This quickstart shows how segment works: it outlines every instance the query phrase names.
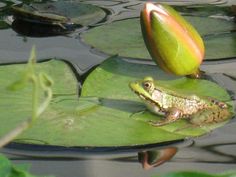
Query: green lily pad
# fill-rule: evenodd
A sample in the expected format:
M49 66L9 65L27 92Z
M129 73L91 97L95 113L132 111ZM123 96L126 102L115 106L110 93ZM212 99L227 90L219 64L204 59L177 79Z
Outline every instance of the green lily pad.
M16 64L12 65L8 65L0 66L0 73L1 77L0 79L1 83L0 90L0 102L1 112L0 119L1 123L0 134L0 138L9 132L22 122L29 118L31 116L32 106L32 89L30 85L22 90L10 91L7 87L12 84L15 80L19 80L18 78L24 70L26 64ZM73 73L65 63L61 61L56 61L51 61L38 64L37 67L38 70L43 70L54 78L59 78L59 76L65 78L65 80L61 79L56 79L57 83L54 85L53 89L54 97L65 94L68 95L73 95L76 99L78 94L77 81L72 73Z
M98 50L104 52L108 54L119 54L120 56L127 57L145 59L150 59L150 56L147 50L143 40L140 27L140 23L138 18L133 18L135 19L131 19L114 22L109 24L97 27L90 30L86 33L82 34L82 38L84 42L94 47ZM206 53L205 60L228 58L236 56L235 43L233 46L231 41L235 41L235 35L229 32L234 29L235 25L234 21L229 21L221 19L204 17L190 16L185 16L188 21L193 24L199 32L203 37L205 43ZM221 53L221 55L216 55L215 52L222 46L224 46L224 52ZM214 41L221 41L216 48L215 42L212 42L213 39L208 38L209 34L210 35L214 36ZM222 35L219 35L223 33L230 33L222 40Z
M102 98L102 105L113 108L112 113L115 117L121 114L116 110L122 110L129 113L128 117L131 117L132 119L146 123L149 120L158 120L158 116L153 114L148 111L144 111L145 107L140 101L135 94L133 94L127 86L128 82L140 79L148 75L152 76L160 82L160 84L167 85L177 90L180 89L189 92L193 92L198 95L209 96L230 103L230 97L227 92L216 84L212 82L204 80L195 80L184 78L175 79L171 76L166 74L155 66L131 63L121 60L118 58L112 58L105 62L92 73L86 80L82 89L82 96L98 96ZM166 126L156 127L149 126L149 131L154 132L159 130L165 130L167 134L155 134L149 133L144 129L142 129L143 133L139 136L145 135L149 138L153 138L150 143L159 142L163 141L163 136L166 142L172 140L178 136L180 138L184 137L199 136L216 127L207 126L203 128L187 129L183 127L188 127L188 123L184 121L178 121L178 122L167 125ZM141 142L140 138L137 142ZM233 111L232 107L230 111ZM232 102L231 105L233 107Z
M67 65L61 61L52 60L38 64L38 69L42 69L46 73L51 76L54 81L52 102L45 112L37 119L34 125L17 138L17 142L43 145L44 144L55 146L78 147L106 147L131 146L151 144L183 139L186 137L192 137L201 135L223 124L211 126L197 127L193 129L189 123L183 120L161 127L153 127L146 122L149 120L158 120L161 116L156 116L145 110L145 106L140 101L128 88L128 82L144 77L146 75L150 75L159 80L167 79L169 81L160 81L161 83L166 84L172 87L188 90L196 90L196 94L200 94L214 97L220 100L229 101L230 98L227 92L216 84L208 81L186 79L182 78L173 80L169 80L174 78L166 74L155 66L139 64L135 64L124 61L117 57L113 57L104 62L91 73L85 81L83 85L81 97L78 98L77 89L77 82L75 77ZM5 123L0 125L0 137L2 135L30 113L30 89L23 91L15 96L9 96L9 93L3 93L4 88L3 85L6 85L18 75L18 71L23 69L24 65L20 65L0 66L0 77L2 81L0 99L0 106L9 108L1 111L0 121ZM11 75L6 80L3 76Z

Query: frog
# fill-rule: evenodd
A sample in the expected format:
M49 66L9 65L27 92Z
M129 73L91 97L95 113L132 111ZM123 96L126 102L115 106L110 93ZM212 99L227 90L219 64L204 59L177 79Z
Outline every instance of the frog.
M131 82L130 81L129 86L134 93L143 101L149 111L153 112L152 113L164 116L164 118L159 121L149 121L150 124L154 126L162 126L167 124L172 123L180 119L184 119L188 120L192 124L198 126L202 126L208 124L219 123L227 120L231 115L228 104L224 102L211 97L205 96L200 95L192 93L186 93L180 90L174 89L157 83L152 77L148 76L143 79L144 80Z

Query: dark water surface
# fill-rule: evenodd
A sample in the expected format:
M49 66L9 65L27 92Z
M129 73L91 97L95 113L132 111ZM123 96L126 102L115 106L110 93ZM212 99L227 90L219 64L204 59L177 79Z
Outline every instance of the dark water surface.
M52 174L58 177L74 177L79 176L88 177L86 176L106 177L135 176L140 177L157 175L172 171L187 170L198 170L215 173L229 170L236 169L236 123L234 118L229 123L222 127L215 130L209 134L198 138L178 142L160 147L153 145L145 147L130 148L118 149L120 148L106 149L86 149L60 148L56 149L21 146L13 144L0 150L17 163L30 163L32 173L44 175ZM87 71L105 59L106 59L106 54L96 52L81 41L79 35L81 31L88 30L92 27L86 27L71 34L66 36L42 37L33 37L23 36L13 31L10 27L0 30L0 64L25 62L28 58L31 47L35 45L37 49L37 59L42 60L51 58L62 59L70 62L77 72L81 75L86 74ZM232 92L232 96L235 100L236 86L236 58L223 61L210 61L203 64L202 69L207 71L215 81ZM139 9L143 6L143 1L136 1L132 0L122 1L115 0L111 1L96 1L90 0L85 2L100 6L109 10L110 12L105 21L101 21L100 25L116 20L120 20L133 17L139 16ZM144 170L139 162L140 156L139 152L153 152L172 147L178 151L173 158L160 166L149 170ZM228 1L213 0L207 2L218 4L223 4ZM0 9L6 7L8 3L4 1L0 3ZM186 1L190 4L197 1ZM198 3L206 3L206 1L198 1ZM173 3L171 0L165 2ZM20 1L13 1L12 2L17 3ZM174 3L182 3L183 1Z

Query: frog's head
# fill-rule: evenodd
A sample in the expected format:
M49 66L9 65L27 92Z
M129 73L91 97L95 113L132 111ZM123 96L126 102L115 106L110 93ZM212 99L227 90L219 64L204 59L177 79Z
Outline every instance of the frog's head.
M152 99L152 93L155 87L153 78L151 77L145 77L143 80L139 81L131 82L129 85L132 91L136 94L142 99L146 100L147 99Z
M143 80L139 81L131 82L129 85L132 91L139 96L139 97L147 106L152 112L159 112L162 106L162 92L159 90L155 88L155 86L154 81L152 77L145 77Z

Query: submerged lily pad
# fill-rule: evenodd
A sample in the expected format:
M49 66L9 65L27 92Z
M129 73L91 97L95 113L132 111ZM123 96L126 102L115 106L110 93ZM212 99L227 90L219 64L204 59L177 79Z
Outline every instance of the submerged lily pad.
M145 46L142 36L141 32L139 18L134 18L136 19L131 19L114 22L109 24L97 27L90 30L86 33L82 34L82 38L84 42L94 47L98 50L110 54L119 54L120 56L145 59L150 59L150 56ZM227 58L236 56L235 44L232 47L232 42L228 41L235 41L235 35L229 31L234 30L236 24L232 21L228 21L223 19L212 18L206 17L188 16L184 17L192 24L193 24L202 36L204 40L205 44L206 52L205 60ZM214 41L220 41L220 45L225 47L223 52L219 55L215 55L215 51L217 51L220 47L213 44L211 39L208 38L209 35L214 35ZM222 40L221 35L219 35L223 33L229 33L226 40Z
M188 137L199 136L218 126L206 126L202 128L186 128L187 122L182 120L172 124L160 127L154 127L148 124L146 120L157 120L161 117L154 115L147 111L142 112L146 108L136 96L132 93L128 87L128 82L150 75L159 80L167 79L169 81L160 81L161 83L187 90L195 90L197 94L211 96L224 101L229 101L230 97L225 90L214 83L202 80L181 79L171 80L168 79L175 79L153 66L140 64L135 64L124 61L117 57L113 57L103 63L90 74L84 83L82 90L82 95L78 99L78 93L77 80L67 65L61 61L52 60L38 64L38 68L42 69L46 73L54 80L53 92L53 96L51 104L43 114L38 118L33 126L18 137L17 142L43 145L42 144L71 147L109 147L142 145L166 142L174 140L179 140ZM2 110L0 116L0 136L16 125L20 121L30 115L30 89L25 90L12 96L4 90L6 85L18 75L18 71L23 69L23 63L18 65L2 66L0 68L1 83L0 102L0 107L7 108Z

